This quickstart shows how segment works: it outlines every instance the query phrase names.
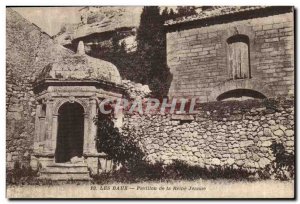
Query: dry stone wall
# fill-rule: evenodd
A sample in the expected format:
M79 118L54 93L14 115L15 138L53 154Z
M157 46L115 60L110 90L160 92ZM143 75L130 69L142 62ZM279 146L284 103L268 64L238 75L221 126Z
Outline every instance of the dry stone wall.
M275 159L270 147L273 141L283 144L288 152L294 152L294 112L293 99L288 100L274 100L256 101L257 100L217 102L201 104L196 115L192 115L193 119L189 121L182 115L163 114L141 115L137 114L131 115L126 115L123 124L126 130L129 129L129 132L124 132L124 135L130 135L134 137L146 154L148 160L152 162L161 161L167 164L175 160L182 160L187 162L192 165L208 166L229 166L240 167L250 169L261 169Z

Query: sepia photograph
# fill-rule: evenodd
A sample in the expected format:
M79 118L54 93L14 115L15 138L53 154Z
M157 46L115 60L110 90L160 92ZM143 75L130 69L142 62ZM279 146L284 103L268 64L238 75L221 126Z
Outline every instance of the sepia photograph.
M295 98L295 6L204 6L198 5L172 6L19 6L6 6L6 52L6 91L6 160L6 198L11 199L296 199L295 160Z

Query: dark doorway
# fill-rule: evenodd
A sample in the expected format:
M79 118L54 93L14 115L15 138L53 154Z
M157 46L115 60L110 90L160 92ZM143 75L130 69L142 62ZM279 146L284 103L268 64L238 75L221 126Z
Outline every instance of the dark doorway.
M71 158L76 156L81 157L83 152L83 147L84 125L84 112L83 108L80 104L76 103L71 103L67 102L60 107L58 113L59 114L58 119L57 145L56 147L55 160L58 163L62 163L70 161Z

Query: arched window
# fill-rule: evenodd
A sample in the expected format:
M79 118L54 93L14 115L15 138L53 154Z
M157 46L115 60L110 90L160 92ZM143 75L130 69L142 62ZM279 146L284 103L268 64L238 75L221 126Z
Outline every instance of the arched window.
M242 101L240 100L255 99L262 99L266 98L266 96L259 92L254 90L248 89L234 89L236 90L231 90L221 94L217 97L217 101L230 100L237 100Z
M229 49L229 73L230 79L240 79L251 78L250 64L249 47L249 40L248 36L244 35L237 34L227 39L227 41Z

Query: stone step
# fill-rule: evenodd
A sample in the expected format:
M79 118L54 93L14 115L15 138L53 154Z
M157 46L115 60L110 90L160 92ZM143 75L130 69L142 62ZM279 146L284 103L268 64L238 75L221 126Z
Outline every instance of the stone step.
M43 170L43 171L60 172L83 172L88 171L88 168L86 164L63 164L65 165L61 164L51 164L53 165L49 165L44 169Z
M89 180L92 178L90 178L88 169L87 164L81 163L76 164L66 163L53 163L55 164L51 164L40 170L40 174L39 178L41 179L60 180Z
M54 173L59 174L74 173L88 173L90 172L86 169L74 168L48 168L46 169L42 169L41 168L40 173Z
M64 174L56 174L52 173L48 174L42 173L39 177L39 179L57 180L69 180L86 181L91 180L90 176L88 175L90 174L79 174L75 173L77 174L72 173Z
M87 167L87 164L85 163L79 162L81 163L56 163L50 164L46 167L58 167L56 166L61 167L75 167L73 166L77 167L81 167L83 166Z

